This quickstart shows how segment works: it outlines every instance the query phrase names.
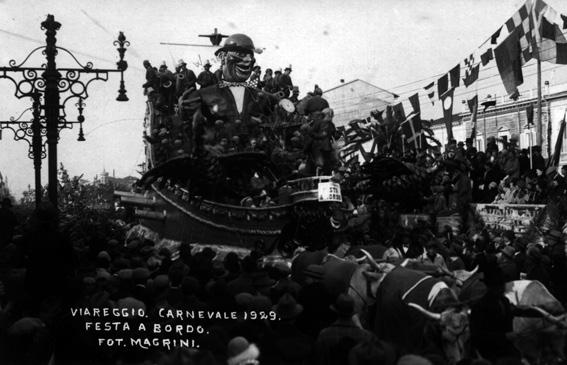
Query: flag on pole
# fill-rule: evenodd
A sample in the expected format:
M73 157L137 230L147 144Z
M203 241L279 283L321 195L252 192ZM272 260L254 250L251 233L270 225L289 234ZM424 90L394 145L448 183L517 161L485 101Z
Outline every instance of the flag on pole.
M453 102L454 87L441 96L442 102L444 115L444 119L447 131L448 142L454 139L453 135L452 126Z
M503 27L502 25L491 37L491 44L497 44L498 39L500 35L501 31Z
M449 82L448 78L448 74L444 74L444 75L440 77L437 81L437 86L438 96L441 98L442 95L446 93L449 87L448 82Z
M421 134L421 122L419 117L419 113L413 112L400 124L401 131L405 137L406 143L413 144L416 150L419 148L419 141Z
M465 73L465 77L463 80L464 83L467 88L471 85L478 80L480 64L475 65L469 72L468 69Z
M486 52L481 55L481 59L482 65L483 67L487 65L494 57L492 48L489 48Z
M400 103L393 105L392 108L393 116L398 120L404 120L406 117L405 112L403 106L403 105L400 101Z
M510 35L499 45L495 49L494 53L498 69L506 90L510 96L518 94L517 87L523 83L522 64L522 55L520 46L520 42L518 37L519 33L516 31Z
M431 83L424 87L425 92L426 91L429 98L432 104L433 105L434 105L435 99L434 100L435 94L435 90L433 87L435 84L435 82L431 82Z
M467 101L468 107L471 114L471 122L473 126L471 133L471 139L475 140L476 136L477 122L478 100L478 95L475 95L474 97L468 100Z
M535 47L537 47L534 22L532 15L533 5L533 0L527 0L520 8L505 24L507 30L509 34L508 38L514 34L515 34L519 42L520 53L521 55L520 60L522 66L532 58Z
M475 64L475 58L474 54L470 54L467 58L465 58L463 62L465 66L465 76L463 79L464 84L467 88L475 82L477 81L479 73L479 64Z
M543 12L538 18L539 22L539 28L538 26L540 43L539 48L539 54L535 55L542 61L545 61L557 64L567 64L567 40L559 26L551 20L548 20ZM544 13L551 13L549 5Z
M564 137L566 125L566 118L564 113L564 116L561 122L553 154L550 158L548 162L547 168L554 167L555 167L556 170L559 165L560 158L563 140L566 137ZM566 113L567 115L567 111L566 109Z
M451 87L454 88L458 87L460 84L461 65L457 64L454 68L449 71L450 81Z
M409 99L410 103L414 112L419 114L421 110L420 111L419 95L420 94L416 93L409 97Z

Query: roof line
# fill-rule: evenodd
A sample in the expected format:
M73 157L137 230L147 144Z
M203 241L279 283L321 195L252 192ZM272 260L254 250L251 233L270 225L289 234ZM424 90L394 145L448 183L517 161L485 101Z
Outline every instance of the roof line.
M397 94L395 94L385 89L379 87L371 83L361 79L358 78L348 82L346 82L331 88L323 92L325 93L339 88L355 82L358 81L362 82L375 88L379 90L388 93L393 97Z

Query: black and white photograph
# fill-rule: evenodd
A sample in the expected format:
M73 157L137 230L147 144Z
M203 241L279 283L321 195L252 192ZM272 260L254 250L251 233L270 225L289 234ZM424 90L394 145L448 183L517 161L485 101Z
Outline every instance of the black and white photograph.
M567 365L567 0L161 0L0 0L0 217L0 365Z

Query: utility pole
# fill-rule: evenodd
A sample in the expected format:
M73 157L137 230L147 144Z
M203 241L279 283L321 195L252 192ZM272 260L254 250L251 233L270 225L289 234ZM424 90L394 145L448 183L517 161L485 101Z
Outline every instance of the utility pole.
M55 20L53 15L48 15L46 20L41 23L41 28L45 30L46 40L46 45L32 50L21 64L13 60L9 60L9 67L0 67L0 77L12 81L16 89L15 96L20 99L27 97L31 97L33 101L33 108L34 117L31 128L25 123L15 128L5 122L0 122L0 129L9 128L14 131L16 140L25 139L30 143L30 158L34 158L34 163L36 186L36 206L41 199L41 159L46 157L43 136L47 137L48 177L48 194L50 202L57 208L58 202L58 170L57 147L60 131L65 128L71 129L74 124L79 124L79 136L78 141L84 141L83 126L84 118L83 113L84 105L83 100L88 97L87 89L91 82L96 80L107 81L109 73L119 72L121 76L117 101L128 101L125 88L123 75L128 66L124 58L126 48L130 45L121 31L114 44L117 48L119 59L117 63L117 69L94 69L92 63L81 64L73 54L66 49L56 45L56 36L61 24ZM78 99L77 107L79 114L77 121L67 121L65 107L67 102L72 99ZM32 55L41 50L46 58L46 64L39 67L22 67ZM62 54L70 56L79 67L71 68L57 68L56 57ZM83 75L88 80L80 80ZM31 136L32 142L25 138ZM19 75L18 80L12 75Z

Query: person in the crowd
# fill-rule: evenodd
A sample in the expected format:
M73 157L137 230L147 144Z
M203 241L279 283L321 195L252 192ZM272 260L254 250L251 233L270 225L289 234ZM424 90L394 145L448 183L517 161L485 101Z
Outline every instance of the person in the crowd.
M0 248L1 248L13 241L12 240L18 221L15 214L12 209L12 202L10 198L6 197L1 200L0 206Z
M157 92L159 85L159 79L157 73L155 69L148 60L144 60L143 65L146 70L146 81L143 85L144 90L145 94L150 95L155 91Z
M532 170L539 170L544 171L546 167L545 160L541 154L541 147L539 146L533 146L532 149Z
M502 272L505 282L508 282L520 279L520 274L515 261L515 249L510 245L503 248L502 249L498 258L498 264Z
M316 84L312 93L300 101L297 107L299 113L305 115L309 117L312 113L319 112L329 107L328 101L322 97L323 93L322 89Z
M349 351L358 343L366 341L376 341L375 335L359 326L353 319L354 313L354 300L349 296L345 294L339 294L332 308L337 316L337 320L328 327L324 328L319 334L316 341L316 356L317 364L323 365L346 364Z
M278 92L282 91L280 87L280 81L282 74L282 72L281 67L280 69L276 69L274 72L273 80L275 89L276 91L274 92Z
M284 73L280 75L279 79L278 80L278 89L283 93L283 97L288 98L293 87L293 84L291 79L290 74L292 71L291 66L284 68Z
M253 87L255 87L259 89L262 89L262 83L260 79L261 71L261 66L258 65L254 66L253 71L249 79L249 84Z
M425 245L425 249L423 253L419 258L418 261L423 264L432 265L436 266L440 270L447 271L447 266L444 258L439 252L439 242L435 240L431 240Z
M551 269L550 273L551 275L550 290L563 304L567 299L567 284L564 278L567 273L567 262L564 236L562 232L553 229L547 232L545 238L547 256L550 258L551 264Z
M203 65L203 70L198 76L196 82L199 84L200 88L205 88L214 85L218 82L218 80L217 76L210 71L211 65L209 61L205 61L207 62Z
M289 99L291 101L295 104L296 106L299 101L299 87L297 86L293 86L292 91L292 93Z
M262 81L263 90L270 93L275 93L277 90L277 86L275 83L273 75L273 71L271 68L267 68L265 71Z
M175 75L176 77L176 96L178 97L182 95L188 89L196 87L197 78L192 70L188 69L186 64L183 60L179 60Z

